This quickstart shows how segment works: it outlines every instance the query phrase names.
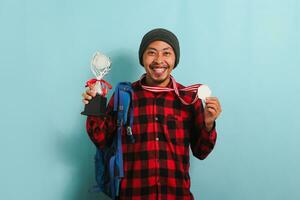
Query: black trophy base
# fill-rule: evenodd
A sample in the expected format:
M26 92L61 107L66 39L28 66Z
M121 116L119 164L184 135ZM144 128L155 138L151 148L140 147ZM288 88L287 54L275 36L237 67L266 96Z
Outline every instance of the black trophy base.
M98 94L90 100L88 104L86 104L83 112L81 112L82 115L93 116L104 116L106 114L106 110L107 98L102 96Z

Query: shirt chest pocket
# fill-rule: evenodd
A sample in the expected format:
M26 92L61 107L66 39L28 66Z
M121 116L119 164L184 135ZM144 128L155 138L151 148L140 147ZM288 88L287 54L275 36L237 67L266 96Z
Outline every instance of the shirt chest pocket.
M174 115L167 115L167 116L165 119L164 128L164 132L166 139L170 141L172 144L182 146L188 146L189 144L189 138L188 129L186 121L182 116Z

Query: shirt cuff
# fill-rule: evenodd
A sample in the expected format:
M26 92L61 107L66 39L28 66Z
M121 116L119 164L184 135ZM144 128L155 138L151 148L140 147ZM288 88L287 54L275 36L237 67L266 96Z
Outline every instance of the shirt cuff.
M215 120L212 128L210 128L212 129L208 131L206 127L205 126L204 124L204 129L205 129L208 134L209 132L209 134L215 130L216 125L216 121Z

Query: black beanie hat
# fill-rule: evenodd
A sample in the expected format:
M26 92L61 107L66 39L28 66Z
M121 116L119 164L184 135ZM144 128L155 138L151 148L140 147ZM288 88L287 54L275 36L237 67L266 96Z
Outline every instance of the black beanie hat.
M159 28L155 29L154 29L145 34L141 42L139 49L139 61L142 66L143 66L143 54L149 44L155 41L163 41L169 44L173 49L175 53L175 63L174 68L176 67L179 62L180 55L180 51L179 42L175 34L165 29Z

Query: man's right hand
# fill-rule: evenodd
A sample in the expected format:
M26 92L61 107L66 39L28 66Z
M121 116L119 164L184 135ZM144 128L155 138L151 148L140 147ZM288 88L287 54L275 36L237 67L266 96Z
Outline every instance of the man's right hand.
M88 104L91 99L96 96L96 91L94 87L96 85L91 85L82 95L83 98L82 101L84 104Z

